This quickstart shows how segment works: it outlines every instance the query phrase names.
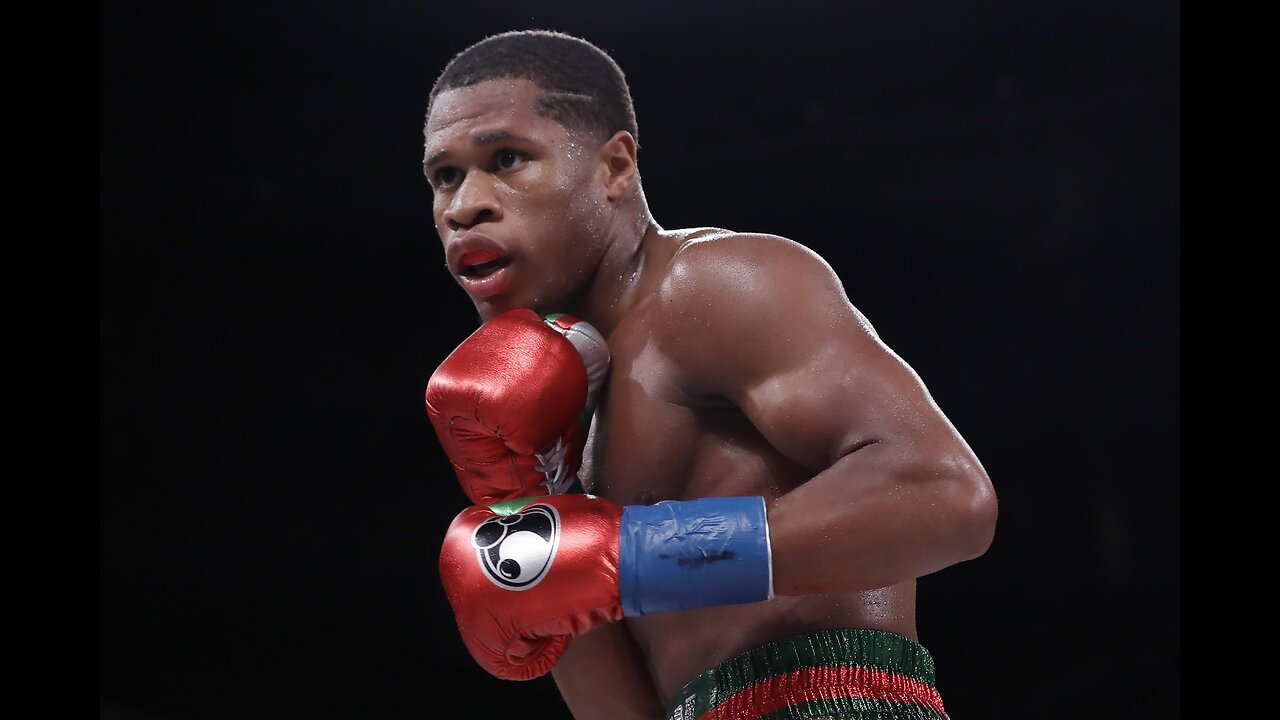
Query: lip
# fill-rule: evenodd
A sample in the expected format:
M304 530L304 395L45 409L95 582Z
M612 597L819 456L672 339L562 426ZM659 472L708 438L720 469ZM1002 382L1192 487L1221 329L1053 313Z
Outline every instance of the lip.
M511 266L507 265L484 277L480 278L461 275L457 276L465 292L472 297L478 299L490 297L501 293L506 290L511 278Z
M484 235L469 233L456 237L447 247L446 256L449 267L462 287L471 297L479 299L489 297L500 293L505 290L510 281L511 275L510 268L511 256L499 243ZM491 261L500 258L508 258L509 264L484 277L476 277L464 275L463 270L470 265Z
M481 262L502 257L510 257L510 253L498 243L486 236L475 233L466 233L456 237L446 246L446 259L450 269L457 277L462 278L462 272L468 261L475 262L474 257L485 257Z

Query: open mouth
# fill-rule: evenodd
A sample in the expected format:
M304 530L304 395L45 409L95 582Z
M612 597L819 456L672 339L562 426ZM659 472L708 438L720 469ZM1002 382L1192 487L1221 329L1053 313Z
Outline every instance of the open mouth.
M487 250L477 250L465 254L460 260L460 275L465 278L472 279L480 279L489 276L510 264L511 259L496 252Z

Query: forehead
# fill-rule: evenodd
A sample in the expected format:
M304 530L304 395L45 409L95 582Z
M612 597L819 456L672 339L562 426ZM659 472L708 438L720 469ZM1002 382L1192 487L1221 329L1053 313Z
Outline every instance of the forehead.
M566 131L560 123L536 113L535 104L540 88L530 80L504 78L484 81L470 86L447 90L437 95L424 127L424 135L429 154L432 147L465 137L498 130L520 130L523 135L549 133L553 135L562 134Z

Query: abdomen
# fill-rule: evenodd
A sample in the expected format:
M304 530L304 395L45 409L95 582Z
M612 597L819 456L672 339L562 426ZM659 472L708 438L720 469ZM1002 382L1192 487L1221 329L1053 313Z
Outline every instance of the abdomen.
M625 621L648 661L652 676L664 703L668 705L676 693L698 674L739 653L770 641L813 630L850 627L883 630L916 639L915 617L915 582L911 582L887 588L840 595L833 594L796 597L778 597L766 602L651 615Z

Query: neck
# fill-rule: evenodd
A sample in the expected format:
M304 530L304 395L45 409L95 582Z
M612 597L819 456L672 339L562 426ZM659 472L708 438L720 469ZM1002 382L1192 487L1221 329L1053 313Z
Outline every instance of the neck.
M623 229L609 248L597 269L592 282L586 290L575 314L593 325L607 339L623 318L643 296L642 290L650 284L646 280L661 266L656 257L662 229L646 212L642 212L632 227Z

